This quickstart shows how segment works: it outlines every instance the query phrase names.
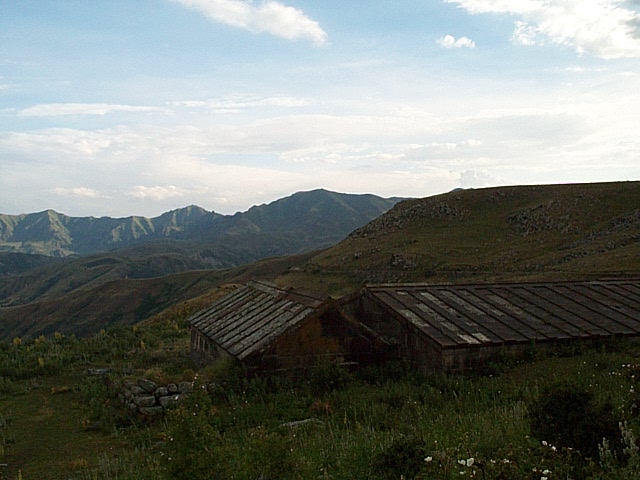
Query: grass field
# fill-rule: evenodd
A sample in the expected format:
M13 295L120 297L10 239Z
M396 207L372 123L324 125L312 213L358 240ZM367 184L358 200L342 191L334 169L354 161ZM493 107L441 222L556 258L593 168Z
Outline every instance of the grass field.
M640 346L624 343L591 346L578 350L566 347L551 354L533 349L527 362L490 364L484 372L469 375L425 375L397 362L352 373L329 364L302 378L245 378L237 367L224 363L198 371L188 358L188 340L185 322L167 315L147 324L105 332L84 340L61 336L4 344L1 353L0 437L2 444L1 479L172 479L176 478L281 479L417 479L438 478L537 479L573 478L632 479L640 475L640 458L635 436L639 426L637 415L640 402ZM197 392L163 418L150 423L130 416L116 398L116 387L122 380L142 377L170 381L196 378ZM605 443L595 437L566 438L559 418L540 418L545 399L568 418L572 432L613 432ZM110 368L108 379L87 375L87 368Z

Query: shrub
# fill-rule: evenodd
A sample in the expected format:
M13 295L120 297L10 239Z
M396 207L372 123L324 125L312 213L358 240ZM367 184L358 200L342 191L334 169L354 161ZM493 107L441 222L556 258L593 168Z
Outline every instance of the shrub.
M423 466L426 453L426 449L423 441L413 437L403 437L394 440L392 444L374 458L373 465L375 474L375 478L396 480L400 478L411 479L415 478Z
M530 407L529 412L531 431L532 436L542 441L548 442L559 447L568 447L578 450L584 457L597 458L598 452L598 447L605 437L616 452L621 450L619 436L618 421L614 415L612 406L608 403L597 403L591 393L583 388L568 384L563 385L553 385L544 390Z
M167 462L166 466L172 478L194 480L216 478L224 478L224 465L226 458L220 451L221 437L211 423L211 417L215 412L210 399L205 389L201 385L197 385L195 391L184 401L182 405L169 414L171 426L168 433L168 440L163 456Z
M328 362L316 366L311 373L310 378L310 386L313 392L317 395L328 392L344 389L352 380L352 376L346 368L334 362Z

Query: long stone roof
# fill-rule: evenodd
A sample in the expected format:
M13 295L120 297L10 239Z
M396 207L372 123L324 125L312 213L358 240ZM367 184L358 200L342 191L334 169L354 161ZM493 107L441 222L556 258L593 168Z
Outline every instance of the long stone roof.
M385 308L403 319L428 336L443 348L467 348L471 346L505 345L558 340L640 335L640 281L636 279L594 282L563 282L456 285L400 284L369 285L364 288L364 295L369 295Z
M270 283L264 282L251 282L232 293L215 302L209 307L194 314L189 320L192 326L235 358L242 360L257 352L264 350L280 335L307 317L319 311L327 304L328 300L319 298L291 290L283 290Z

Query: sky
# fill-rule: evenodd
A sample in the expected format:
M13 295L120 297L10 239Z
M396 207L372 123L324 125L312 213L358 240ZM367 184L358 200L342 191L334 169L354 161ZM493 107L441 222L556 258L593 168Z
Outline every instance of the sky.
M640 0L119 0L0 0L0 213L20 214L52 209L71 216L153 216L192 204L227 215L298 192L321 188L344 193L371 193L385 197L425 197L455 189L510 185L640 180Z

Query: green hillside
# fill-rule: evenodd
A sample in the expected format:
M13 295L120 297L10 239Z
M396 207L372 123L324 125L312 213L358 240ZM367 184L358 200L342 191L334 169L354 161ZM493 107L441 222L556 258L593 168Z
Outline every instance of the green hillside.
M40 294L37 301L24 302L0 308L0 340L10 340L16 337L25 338L35 338L41 335L52 335L57 332L69 335L88 337L108 327L134 325L175 305L180 305L213 289L222 284L247 282L253 279L267 279L271 280L309 259L312 253L295 256L267 259L234 269L214 270L196 270L150 278L123 278L121 274L126 265L116 259L101 258L93 268L83 269L70 277L72 282L81 279L87 283L72 288L66 276L67 270L61 269L59 278L48 277L59 290L53 289L47 294ZM28 288L21 290L36 293L47 285L35 284L35 291Z
M484 282L521 279L588 279L640 274L640 182L620 182L614 183L505 187L458 191L422 199L406 200L375 220L355 231L344 241L320 254L299 270L280 278L282 283L336 293L341 293L365 283L402 282Z

